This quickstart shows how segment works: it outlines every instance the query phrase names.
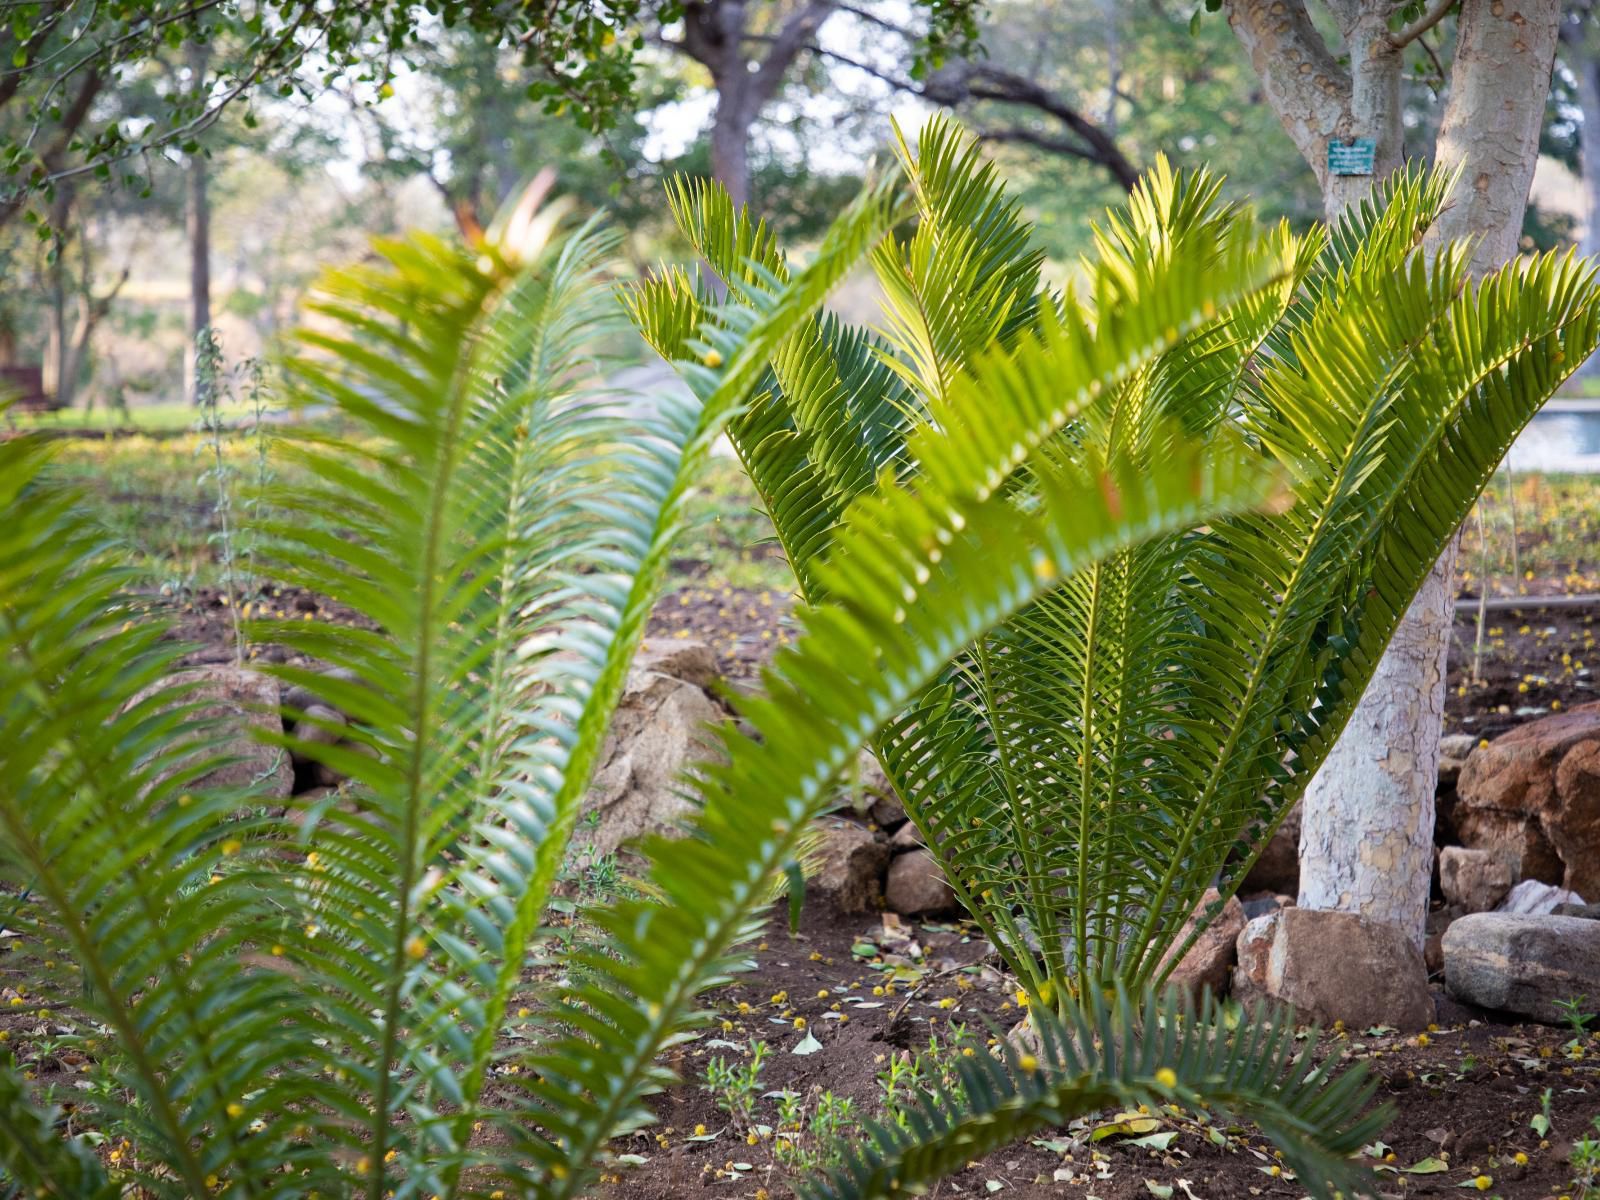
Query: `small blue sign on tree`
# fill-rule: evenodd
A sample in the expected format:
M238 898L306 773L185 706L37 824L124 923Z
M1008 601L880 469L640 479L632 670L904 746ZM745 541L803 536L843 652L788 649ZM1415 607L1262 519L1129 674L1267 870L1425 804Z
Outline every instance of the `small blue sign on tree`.
M1327 151L1327 169L1329 174L1337 176L1370 175L1374 173L1376 142L1374 138L1355 138L1348 141L1337 139L1329 140Z

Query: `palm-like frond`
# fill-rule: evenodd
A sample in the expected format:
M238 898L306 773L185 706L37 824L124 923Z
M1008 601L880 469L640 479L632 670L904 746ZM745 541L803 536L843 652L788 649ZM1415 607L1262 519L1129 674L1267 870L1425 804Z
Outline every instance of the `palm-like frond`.
M1230 892L1336 738L1419 582L1518 430L1599 341L1597 290L1585 264L1551 255L1471 283L1460 250L1420 248L1448 193L1448 179L1403 171L1334 231L1257 230L1248 210L1221 204L1219 180L1158 165L1098 233L1079 288L1061 297L1041 292L1025 226L972 145L938 124L901 156L918 209L915 233L874 256L886 291L887 335L873 349L894 373L893 391L852 395L829 347L851 341L840 331L784 347L759 436L737 443L810 601L827 599L821 561L840 552L826 531L854 496L834 446L861 444L855 414L889 403L900 416L868 459L912 482L941 479L942 461L910 450L917 429L937 426L1002 462L987 486L1030 497L1042 462L1091 470L1108 457L1155 466L1184 435L1245 448L1287 473L1286 502L1106 555L984 637L886 727L878 749L926 843L1025 986L1062 1004L1091 978L1157 983L1182 954L1172 944L1208 886ZM755 244L730 208L707 202L681 216L700 246ZM1031 424L1065 395L1084 405L1070 420ZM983 414L964 426L948 405ZM972 406L971 393L992 398L993 413Z
M1360 1193L1368 1175L1356 1159L1361 1147L1384 1127L1390 1115L1386 1108L1367 1109L1376 1085L1361 1071L1338 1072L1338 1052L1318 1064L1300 1042L1293 1024L1261 1007L1237 1022L1236 1032L1213 998L1172 997L1159 1005L1153 993L1136 1002L1119 988L1105 997L1095 992L1063 1020L1045 1010L1034 1017L1040 1052L1024 1055L1003 1041L998 1058L980 1054L955 1061L956 1086L937 1086L919 1097L902 1124L876 1123L844 1151L844 1164L801 1189L808 1200L873 1200L910 1192L1028 1135L1110 1107L1156 1109L1169 1104L1218 1106L1236 1118L1251 1120L1281 1147L1300 1184L1315 1198Z

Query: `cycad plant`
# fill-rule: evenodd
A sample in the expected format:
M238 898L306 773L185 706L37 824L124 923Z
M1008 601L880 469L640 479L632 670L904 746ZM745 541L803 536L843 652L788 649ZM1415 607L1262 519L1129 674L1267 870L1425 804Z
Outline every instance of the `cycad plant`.
M1040 463L1105 479L1108 461L1157 473L1186 438L1282 472L1282 501L1101 556L977 639L879 733L875 746L923 839L1034 1003L1068 1015L1077 998L1110 984L1161 985L1220 901L1177 942L1210 888L1231 895L1342 729L1414 593L1519 430L1597 344L1597 293L1589 264L1558 253L1521 261L1474 282L1462 247L1429 243L1450 180L1414 170L1395 175L1335 229L1259 229L1249 209L1221 202L1217 178L1156 167L1103 225L1065 293L1046 288L1028 227L976 145L938 120L898 153L917 208L908 236L886 238L873 253L885 319L871 331L819 316L782 344L730 432L809 604L825 604L854 502L887 478L913 490L945 478L945 448L1002 462L984 486L1031 507ZM789 275L781 250L712 183L681 183L670 195L679 226L739 300L757 308ZM680 360L727 309L697 308L690 279L666 274L635 290L634 321L667 359ZM939 455L917 448L937 434Z
M222 751L169 678L177 654L159 617L130 607L123 569L46 471L46 445L0 443L0 913L28 953L27 1001L92 1026L81 1037L98 1079L65 1113L10 1065L0 1068L0 1167L14 1191L45 1196L577 1196L596 1182L612 1139L652 1120L648 1098L671 1081L661 1055L701 1020L698 996L742 967L741 949L840 774L882 729L899 745L914 711L930 731L970 704L973 652L1138 545L1184 543L1282 499L1284 470L1242 437L1226 437L1183 414L1126 440L1104 397L1174 344L1287 289L1285 242L1234 227L1208 244L1192 238L1108 274L1101 318L1023 289L985 291L988 312L962 317L975 344L990 322L1001 344L945 375L927 401L907 399L928 377L906 365L884 405L867 413L842 386L820 400L873 423L839 452L853 473L809 529L832 549L802 561L813 599L798 643L783 652L701 782L703 806L687 838L649 844L650 876L641 894L592 913L603 944L560 962L542 927L545 902L697 473L719 435L767 426L776 455L800 440L762 380L837 327L814 314L831 286L884 239L915 203L895 180L873 185L837 220L805 270L780 269L756 241L728 246L741 284L719 305L670 277L648 294L653 330L684 354L693 395L646 416L620 417L582 387L608 302L596 286L612 239L593 224L563 231L549 210L519 209L477 246L420 237L380 245L376 264L331 275L294 371L340 432L305 431L297 449L308 484L274 493L276 577L326 596L359 618L337 625L268 622L251 632L343 669L332 674L279 670L349 716L343 747L308 738L300 748L350 776L338 801L276 809L197 784ZM1349 1158L1373 1129L1362 1076L1317 1065L1282 1022L1234 1033L1215 1010L1163 1010L1136 989L1111 989L1039 1020L1039 1049L961 1060L963 1107L944 1102L911 1114L817 1189L860 1197L913 1189L989 1147L1106 1104L1215 1101L1261 1123L1316 1195L1357 1179ZM87 1127L118 1139L114 1162L76 1135ZM968 275L992 272L994 254L971 248ZM988 248L1007 227L968 220ZM861 371L880 378L880 361L864 342ZM931 252L914 271L955 271Z

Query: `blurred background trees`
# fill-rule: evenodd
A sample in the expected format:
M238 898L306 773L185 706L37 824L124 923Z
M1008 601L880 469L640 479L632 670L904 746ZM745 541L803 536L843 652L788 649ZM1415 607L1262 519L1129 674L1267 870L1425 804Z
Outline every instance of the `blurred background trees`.
M714 174L801 245L853 189L888 135L888 121L948 108L988 138L1039 224L1056 278L1070 276L1094 216L1162 151L1180 165L1210 164L1227 175L1230 195L1299 225L1324 209L1319 179L1285 133L1262 80L1223 13L1206 14L1204 0L963 0L700 0L616 5L608 22L573 0L531 9L487 0L436 0L431 5L137 0L99 8L74 1L11 6L0 55L0 364L38 366L52 395L78 406L182 400L193 333L214 324L234 355L255 354L293 319L315 264L358 251L365 236L415 224L480 228L507 193L543 166L555 166L563 190L617 214L637 263L685 255L660 203L660 181L675 170ZM1588 229L1585 138L1600 140L1600 40L1591 0L1565 0L1555 84L1544 114L1540 176L1522 233L1529 246L1578 239ZM1399 87L1405 152L1427 156L1448 99L1457 23L1452 11L1407 51Z

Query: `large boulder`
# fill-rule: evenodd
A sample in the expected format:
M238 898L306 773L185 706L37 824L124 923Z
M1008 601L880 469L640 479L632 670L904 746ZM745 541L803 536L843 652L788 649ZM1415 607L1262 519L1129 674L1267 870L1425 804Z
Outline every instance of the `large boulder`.
M1185 989L1198 1000L1206 989L1219 997L1227 990L1231 970L1236 960L1236 941L1247 923L1244 907L1236 896L1230 896L1224 904L1217 889L1209 889L1180 931L1177 942L1161 961L1164 968L1182 943L1190 936L1196 923L1208 912L1214 913L1210 922L1172 970L1167 982L1173 987Z
M711 677L703 673L710 653L701 643L679 642L676 646L644 647L630 671L582 811L594 824L578 838L588 842L588 854L602 857L647 834L677 834L696 809L689 790L686 772L710 750L709 727L727 718L725 710L705 690Z
M818 868L808 881L808 890L831 897L844 912L866 912L880 910L883 898L882 881L891 853L888 842L860 824L839 818L826 818L818 823L815 856Z
M1269 840L1260 856L1242 881L1240 890L1246 894L1265 892L1297 895L1299 890L1299 848L1302 808L1298 801Z
M1408 1032L1423 1029L1434 1019L1434 1005L1427 986L1427 973L1422 954L1402 928L1355 914L1295 907L1282 909L1248 922L1237 939L1238 964L1233 973L1234 998L1245 1004L1264 998L1292 1005L1300 1019L1325 1023L1341 1020L1353 1028L1382 1024Z
M1560 1003L1578 996L1600 996L1600 922L1570 916L1482 913L1465 916L1452 924L1442 937L1446 986L1452 998L1471 1004L1555 1024L1566 1018Z
M1588 896L1600 895L1600 701L1531 721L1474 750L1466 759L1458 778L1454 821L1460 841L1468 847L1496 850L1516 860L1521 878L1560 885Z
M1439 861L1440 885L1446 899L1467 913L1491 911L1501 903L1517 882L1517 863L1496 851L1450 846L1441 851Z
M957 898L938 864L925 848L896 855L890 866L885 887L886 906L893 911L907 916L949 912L958 906Z
M278 680L250 669L232 664L197 666L180 671L134 697L129 707L144 702L159 690L182 689L176 695L177 702L194 706L194 718L207 724L226 761L191 782L194 789L237 788L247 793L251 800L282 799L290 796L295 778L290 756L281 746L269 744L261 738L280 738L283 733Z

